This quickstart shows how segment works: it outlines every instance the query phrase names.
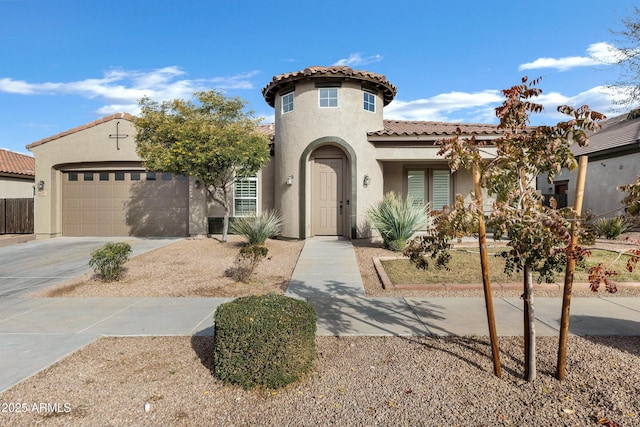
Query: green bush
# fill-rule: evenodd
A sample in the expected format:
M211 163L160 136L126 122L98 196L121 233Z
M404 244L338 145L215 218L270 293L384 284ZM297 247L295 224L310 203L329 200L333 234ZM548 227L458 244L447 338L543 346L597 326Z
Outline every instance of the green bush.
M314 307L309 303L281 295L269 294L267 295L243 297L221 305L217 309L215 315L214 350L214 375L223 382L239 385L246 389L257 387L277 389L296 381L312 367L315 354L316 313Z
M630 231L633 227L633 222L625 217L620 215L610 218L600 218L593 223L596 233L600 236L604 235L606 239L615 239L622 234Z
M89 264L94 270L96 274L106 281L113 281L118 279L124 271L124 264L127 262L132 251L131 247L128 243L120 242L118 243L110 242L105 244L102 248L97 249L92 252Z
M385 195L384 199L376 205L371 207L368 211L368 218L373 227L378 230L383 240L384 246L394 251L402 251L406 245L408 239L418 230L429 228L432 224L432 219L428 211L430 206L417 206L411 197L403 199L392 192Z
M264 245L266 240L279 234L281 229L283 220L280 214L275 211L268 211L258 216L242 217L235 217L230 224L230 229L232 233L240 235L248 239L250 245Z

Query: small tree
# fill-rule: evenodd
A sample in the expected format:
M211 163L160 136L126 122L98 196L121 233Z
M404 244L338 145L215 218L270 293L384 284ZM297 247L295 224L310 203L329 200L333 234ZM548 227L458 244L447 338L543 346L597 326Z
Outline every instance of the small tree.
M484 145L474 137L463 138L459 130L453 138L443 141L439 154L447 158L452 171L461 168L472 170L474 166L479 167L482 187L497 198L487 224L494 232L494 239L508 237L510 249L500 254L505 260L506 272L523 271L525 331L525 377L528 381L535 379L535 332L532 273L539 272L539 280L552 280L553 273L563 270L567 256L581 256L582 251L574 250L567 254L571 236L566 215L553 208L543 206L541 196L536 192L534 184L538 176L546 174L550 183L562 168L575 169L576 162L569 148L573 141L582 146L588 143L586 132L598 129L598 121L604 118L602 114L590 111L587 106L576 109L566 106L558 107L558 111L569 115L571 119L553 126L528 127L530 114L542 111L543 106L530 101L542 92L537 87L539 80L529 82L525 76L521 83L503 91L505 102L495 110L503 135L493 142L496 149L496 156L480 156ZM432 235L423 247L432 251L431 257L445 263L449 258L437 253L446 250L448 246L440 243L444 237L451 238L456 232L473 230L481 209L474 201L467 210L460 198L453 209L437 222L440 226L438 234ZM412 258L419 259L414 253Z
M227 98L217 91L212 90L193 93L196 102L177 99L159 103L147 97L140 99L141 115L133 120L137 130L136 141L138 154L144 159L147 170L156 170L191 176L200 181L210 197L224 209L223 235L222 240L226 242L231 209L233 182L238 178L252 176L269 161L269 138L257 131L258 120L253 117L253 113L243 111L247 102L237 98Z

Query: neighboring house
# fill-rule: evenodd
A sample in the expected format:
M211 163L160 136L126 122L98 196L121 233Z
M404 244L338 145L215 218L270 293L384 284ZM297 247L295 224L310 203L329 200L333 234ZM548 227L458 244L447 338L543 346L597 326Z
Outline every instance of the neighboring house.
M18 153L4 149L0 149L0 199L13 198L33 198L34 194L35 166L35 159L34 157Z
M451 203L455 193L468 195L473 186L471 175L463 170L452 174L445 160L437 154L436 141L453 136L459 127L465 137L473 135L489 144L501 134L495 125L481 125L383 120L383 108L396 96L396 88L382 75L340 66L327 67L310 67L300 71L276 76L261 90L266 102L275 109L275 124L261 126L261 130L272 137L272 160L256 176L235 182L232 216L254 215L273 208L283 214L282 238L305 238L317 235L332 235L352 238L372 236L367 221L367 210L389 191L411 196L420 203L431 203L432 209L438 210ZM100 235L182 236L204 234L214 230L222 217L222 209L207 199L197 180L165 174L145 172L142 162L135 152L135 130L129 114L120 113L28 145L38 160L36 178L44 183L44 189L36 194L36 234L40 238L68 235Z
M589 211L598 217L611 217L624 213L624 207L621 202L625 195L616 188L621 185L635 183L637 178L640 174L640 110L635 110L627 114L621 115L607 120L601 129L594 134L590 135L588 147L581 147L576 144L572 145L571 150L578 160L581 156L588 156L588 163L584 193L583 206L583 212ZM570 171L564 169L555 178L554 183L549 184L545 177L538 177L538 190L548 198L552 195L558 199L560 207L570 206L574 205L577 175L577 169Z

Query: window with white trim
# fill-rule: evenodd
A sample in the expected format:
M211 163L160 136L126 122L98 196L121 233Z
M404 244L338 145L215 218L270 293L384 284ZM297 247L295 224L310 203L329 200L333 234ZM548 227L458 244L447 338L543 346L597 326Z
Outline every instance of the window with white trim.
M233 203L234 209L233 216L238 217L249 216L253 216L257 215L258 198L257 175L249 177L239 178L234 181L234 205Z
M415 206L424 206L427 202L431 202L431 209L439 211L445 206L451 206L451 174L450 170L436 169L414 169L406 171L407 185L407 194L412 197Z
M294 110L294 92L290 92L281 96L282 106L282 113L285 114Z
M375 95L366 91L363 91L364 110L366 111L375 112Z
M334 108L338 107L338 88L319 88L319 106L322 108Z

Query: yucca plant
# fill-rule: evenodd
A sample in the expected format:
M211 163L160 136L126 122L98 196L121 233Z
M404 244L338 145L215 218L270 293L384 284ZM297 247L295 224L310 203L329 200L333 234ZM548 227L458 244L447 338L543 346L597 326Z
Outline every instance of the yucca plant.
M230 225L231 232L242 236L246 238L250 245L264 245L266 240L279 234L282 226L282 217L276 210L269 210L258 216L244 217L238 217L233 220Z
M609 218L600 218L592 224L598 235L604 235L606 239L612 240L617 238L622 234L630 231L633 227L633 222L626 217L619 215L618 216Z
M392 192L385 195L382 201L368 209L368 218L373 228L377 229L383 240L384 246L394 251L399 251L403 250L407 242L416 231L430 227L432 224L432 218L429 212L431 207L427 204L418 206L410 196L403 198Z

